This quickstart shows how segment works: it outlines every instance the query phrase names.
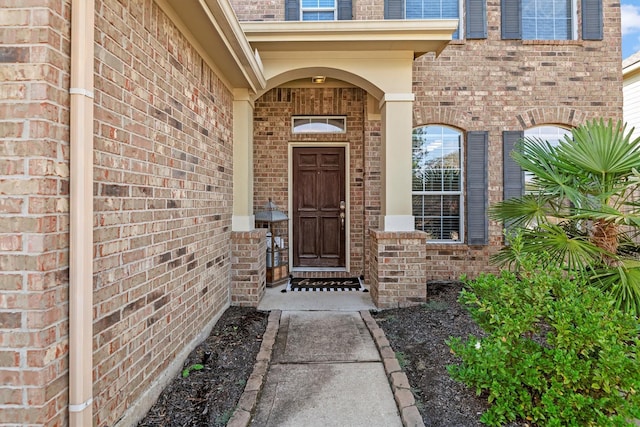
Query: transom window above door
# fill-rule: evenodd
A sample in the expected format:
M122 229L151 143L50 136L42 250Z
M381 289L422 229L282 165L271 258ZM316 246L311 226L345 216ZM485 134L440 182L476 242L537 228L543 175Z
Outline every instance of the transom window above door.
M329 21L336 20L336 0L301 0L301 12L303 21Z
M292 118L292 133L296 134L305 133L346 133L346 117L342 116L299 116Z

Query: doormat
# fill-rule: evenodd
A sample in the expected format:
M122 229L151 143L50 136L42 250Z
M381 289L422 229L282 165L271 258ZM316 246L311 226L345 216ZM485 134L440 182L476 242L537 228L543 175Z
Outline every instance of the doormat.
M363 277L335 278L295 278L290 276L286 289L281 290L282 293L290 291L299 292L333 292L356 291L369 292L363 285Z

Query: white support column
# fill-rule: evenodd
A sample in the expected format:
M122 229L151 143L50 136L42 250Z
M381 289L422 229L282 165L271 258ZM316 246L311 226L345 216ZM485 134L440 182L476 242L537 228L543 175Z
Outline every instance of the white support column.
M252 231L255 227L255 217L253 213L253 104L248 89L234 89L233 114L234 114L233 123L233 206L232 231Z
M382 133L382 192L382 216L380 224L384 231L415 231L415 222L412 213L412 150L413 102L415 98L414 93L386 93L380 102Z

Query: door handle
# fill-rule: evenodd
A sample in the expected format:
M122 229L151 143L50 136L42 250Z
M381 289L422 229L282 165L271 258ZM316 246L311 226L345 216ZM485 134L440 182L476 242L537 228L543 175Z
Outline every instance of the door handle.
M340 210L340 214L339 214L341 225L341 230L344 230L345 224L345 219L346 215L345 213L346 205L344 201L340 201L340 206L339 204Z

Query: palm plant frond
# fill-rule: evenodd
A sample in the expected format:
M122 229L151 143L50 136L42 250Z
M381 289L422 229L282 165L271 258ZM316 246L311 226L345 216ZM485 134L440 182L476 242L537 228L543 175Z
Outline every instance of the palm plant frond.
M547 262L576 273L585 273L612 295L618 307L640 316L640 248L632 239L640 236L640 200L636 200L640 186L640 137L631 140L631 132L626 132L626 125L600 119L587 122L571 131L557 146L536 138L526 138L520 141L511 155L516 163L531 174L526 187L533 191L523 196L503 201L492 206L489 211L491 219L502 221L510 231L518 230L521 247L517 250L507 245L490 259L503 266L517 264L520 256L528 254L548 254Z
M549 224L545 224L540 226L536 231L536 236L529 239L528 244L532 252L548 254L551 259L556 261L556 265L560 267L565 267L570 270L581 271L593 264L603 256L604 251L588 239L583 236L577 235L569 235L564 228L559 225Z
M627 260L625 263L613 269L605 269L592 276L593 282L601 286L603 290L611 295L616 307L627 312L633 313L640 318L640 267L637 260Z
M489 208L489 217L494 220L506 222L511 226L518 227L524 227L546 221L549 216L553 214L552 204L555 198L541 196L529 195L525 195L521 197L505 200L494 205Z
M591 265L603 255L603 251L583 236L578 234L570 235L561 225L544 224L532 229L518 228L517 232L522 240L522 253L547 254L548 264L560 268L565 268L571 270L581 271ZM493 256L492 261L499 265L511 265L516 262L516 255L508 245Z
M632 225L640 223L640 216L639 216L632 212L626 212L618 209L612 206L604 205L597 209L583 208L575 209L571 218L578 219L602 220L613 224L624 225Z
M621 174L627 176L632 174L632 169L640 167L640 145L632 144L630 139L631 135L623 133L626 127L620 122L614 125L610 119L606 124L601 118L599 121L593 121L573 129L571 133L571 137L567 136L557 147L556 153L560 161L572 166L572 169L581 174L588 173L602 177L615 177Z

